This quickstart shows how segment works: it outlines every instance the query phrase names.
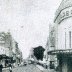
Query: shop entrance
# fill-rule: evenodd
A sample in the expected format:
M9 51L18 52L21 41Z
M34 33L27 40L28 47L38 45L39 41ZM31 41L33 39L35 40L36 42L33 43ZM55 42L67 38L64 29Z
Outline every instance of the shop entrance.
M69 57L67 62L68 66L68 72L72 72L72 58L70 57Z

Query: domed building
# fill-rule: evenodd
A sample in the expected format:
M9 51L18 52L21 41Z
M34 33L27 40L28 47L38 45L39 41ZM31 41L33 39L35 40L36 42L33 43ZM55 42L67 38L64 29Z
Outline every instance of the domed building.
M72 21L72 0L63 0L60 5L57 11L56 12L55 20L54 21L56 29L56 49L62 49L66 50L67 49L71 49L72 47L72 37L71 39L72 35L72 23L71 25Z
M48 54L52 55L56 55L57 57L58 66L58 70L61 72L72 72L72 0L62 0L62 1L59 7L56 12L54 21L55 25L55 45L54 49L48 51Z

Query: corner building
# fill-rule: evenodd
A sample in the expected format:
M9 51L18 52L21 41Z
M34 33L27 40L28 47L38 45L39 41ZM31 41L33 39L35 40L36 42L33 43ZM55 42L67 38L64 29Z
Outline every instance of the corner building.
M57 9L54 21L55 25L55 35L56 33L55 38L55 48L47 53L51 54L49 55L56 55L57 56L58 68L59 72L72 72L72 0L62 0L62 1L58 9Z

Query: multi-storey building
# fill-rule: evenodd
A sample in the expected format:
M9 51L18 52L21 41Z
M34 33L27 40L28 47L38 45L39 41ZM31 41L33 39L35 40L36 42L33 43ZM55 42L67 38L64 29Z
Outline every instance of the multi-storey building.
M55 33L55 29L54 25L49 25L49 35L47 39L46 50L46 52L50 53L50 52L55 50L55 38L56 40L55 36L56 38ZM47 55L46 53L47 60L48 66L49 64L48 68L53 69L54 69L54 63L56 68L57 64L57 60L56 55L50 54Z
M10 50L8 46L7 48L6 42L7 44L6 40L7 42L6 38L6 34L3 32L1 32L0 35L0 61L2 62L3 66L5 66L7 61L6 58L10 57L9 56L9 52Z
M22 57L22 53L18 47L18 43L16 41L16 62L18 65L21 64L22 60L23 60Z
M56 12L56 15L54 20L55 26L54 24L55 30L55 38L54 43L55 41L55 47L53 48L51 46L49 49L48 54L52 56L55 55L57 59L57 65L58 63L57 69L61 72L72 72L72 23L71 25L72 21L72 0L62 0L62 1L59 7ZM51 44L53 42L52 40ZM52 50L50 50L51 48L52 48ZM55 57L54 60L55 62Z
M15 64L15 66L19 64L17 63L21 63L22 59L22 54L18 47L18 43L14 40L10 33L11 32L3 33L5 32L1 32L0 35L0 61L2 62L3 66L7 66L9 64L7 63L11 63ZM20 60L20 62L17 61ZM19 59L19 57L20 57L20 58Z

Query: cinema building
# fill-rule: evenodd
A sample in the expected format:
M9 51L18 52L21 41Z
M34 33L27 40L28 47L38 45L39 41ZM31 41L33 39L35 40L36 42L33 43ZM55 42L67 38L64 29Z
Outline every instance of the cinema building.
M57 58L57 62L58 66L57 64L59 72L72 72L72 0L62 0L62 1L58 9L57 9L54 21L55 26L54 24L54 27L55 29L53 33L54 33L55 42L54 40L55 46L50 46L49 50L48 51L48 55L54 56L55 55L56 60ZM54 60L55 62L55 59Z

